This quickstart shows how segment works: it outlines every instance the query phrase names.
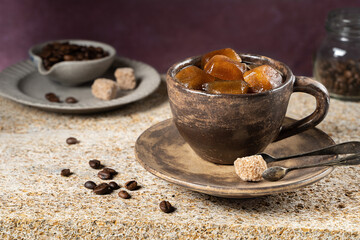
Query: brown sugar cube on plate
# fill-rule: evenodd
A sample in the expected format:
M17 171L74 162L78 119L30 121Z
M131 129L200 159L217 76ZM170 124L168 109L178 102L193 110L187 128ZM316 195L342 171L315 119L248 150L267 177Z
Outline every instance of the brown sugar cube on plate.
M136 86L136 79L134 74L134 70L131 68L126 67L124 68L117 68L114 74L117 82L119 89L124 90L130 90L135 88Z
M117 84L113 80L102 78L100 78L95 80L91 87L91 90L94 97L104 100L110 100L116 98L118 87L117 89Z
M265 161L262 157L261 155L252 155L254 156L242 157L244 158L239 158L234 162L235 170L236 174L244 181L258 181L262 180L262 173L267 169L267 165Z

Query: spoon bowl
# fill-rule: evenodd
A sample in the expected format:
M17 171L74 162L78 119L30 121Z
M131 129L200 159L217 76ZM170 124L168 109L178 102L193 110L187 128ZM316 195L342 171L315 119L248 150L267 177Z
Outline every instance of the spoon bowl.
M262 173L262 177L266 180L271 181L276 181L280 180L287 174L288 170L288 168L283 167L279 166L275 166L267 169Z

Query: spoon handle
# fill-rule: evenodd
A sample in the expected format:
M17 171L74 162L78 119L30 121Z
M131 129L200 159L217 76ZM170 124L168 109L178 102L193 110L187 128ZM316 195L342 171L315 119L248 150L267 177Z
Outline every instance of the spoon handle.
M288 170L300 169L304 168L308 168L322 166L335 166L344 165L342 166L351 165L356 165L360 164L360 153L358 153L356 154L350 155L345 157L339 158L328 162L320 163L305 165L302 166L289 168Z
M279 160L283 160L292 158L296 158L306 156L325 155L349 154L355 153L359 153L360 151L360 142L356 141L350 141L352 142L348 142L337 144L327 147L313 151L295 155L278 158L276 159Z

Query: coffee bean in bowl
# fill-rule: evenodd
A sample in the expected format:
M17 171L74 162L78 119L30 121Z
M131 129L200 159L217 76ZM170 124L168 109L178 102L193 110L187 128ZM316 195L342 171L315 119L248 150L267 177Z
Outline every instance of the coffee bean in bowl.
M42 58L42 63L45 69L48 70L54 65L59 62L66 61L78 61L91 60L96 59L103 58L109 55L109 53L100 47L87 46L85 45L72 44L68 42L53 42L49 43L43 47L38 55Z
M116 50L111 46L107 44L99 42L86 40L59 40L57 41L47 42L33 46L29 51L29 54L40 74L45 76L49 79L68 86L75 86L95 79L103 74L111 66L116 54Z

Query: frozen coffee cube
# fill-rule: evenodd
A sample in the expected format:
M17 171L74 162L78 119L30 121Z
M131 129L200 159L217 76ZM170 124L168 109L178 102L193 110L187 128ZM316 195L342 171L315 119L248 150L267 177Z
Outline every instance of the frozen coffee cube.
M93 96L94 96L97 98L104 100L110 100L115 98L117 94L117 90L118 90L116 82L112 80L103 78L99 78L94 81L91 88Z
M130 90L135 88L136 86L136 79L134 74L134 70L131 68L117 68L114 74L118 85L119 89L126 90Z
M239 158L234 162L235 170L236 174L244 181L258 181L262 180L262 173L267 169L267 165L261 155L255 155L247 157Z
M195 66L190 66L183 69L176 74L175 78L176 78L186 87L192 89L200 90L202 86L202 84L215 81L215 77L212 76L206 73L201 69Z
M262 65L245 72L244 75L244 80L249 84L252 91L257 93L258 92L262 92L273 89L279 87L282 83L282 77L280 73L269 65Z

